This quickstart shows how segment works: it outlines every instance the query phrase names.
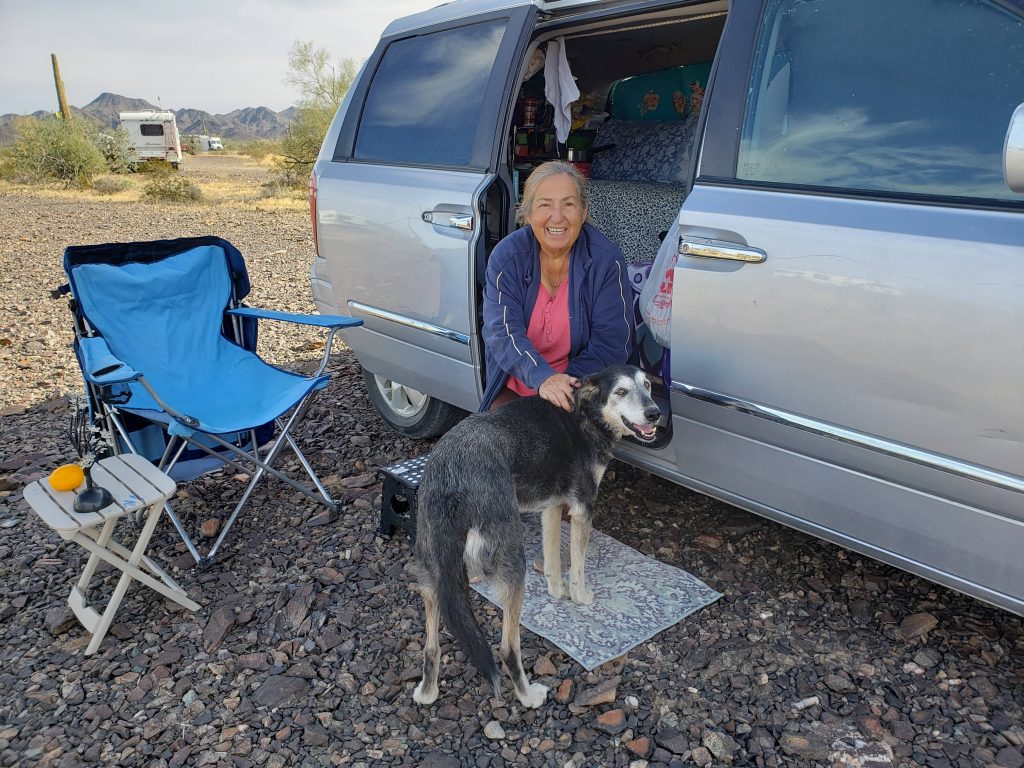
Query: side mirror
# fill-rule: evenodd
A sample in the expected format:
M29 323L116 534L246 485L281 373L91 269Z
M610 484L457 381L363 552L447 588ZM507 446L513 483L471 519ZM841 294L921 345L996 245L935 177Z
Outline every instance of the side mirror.
M1020 104L1015 110L1011 118L1004 143L1003 156L1003 171L1006 184L1013 192L1024 193L1024 104Z

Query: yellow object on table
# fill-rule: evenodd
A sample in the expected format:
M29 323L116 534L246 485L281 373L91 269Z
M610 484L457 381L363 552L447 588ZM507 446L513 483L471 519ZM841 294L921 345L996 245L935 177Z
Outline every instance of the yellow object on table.
M57 491L71 491L76 489L84 482L85 478L84 472L80 466L76 464L66 464L57 468L49 475L48 480L51 487Z

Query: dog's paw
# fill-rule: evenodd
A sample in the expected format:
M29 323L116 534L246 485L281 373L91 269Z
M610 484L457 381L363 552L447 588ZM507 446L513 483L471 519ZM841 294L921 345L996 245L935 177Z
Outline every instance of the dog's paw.
M563 597L564 593L563 585L563 581L560 574L556 577L546 577L548 593L553 599L559 599Z
M532 683L527 688L525 695L517 696L524 707L532 709L540 707L546 699L549 688L543 684L537 683Z
M594 600L594 593L590 589L576 585L570 584L570 597L573 602L580 605L591 605Z
M416 687L413 693L413 698L416 703L424 706L432 704L437 700L439 692L436 686L431 690L424 690L424 683L422 680Z

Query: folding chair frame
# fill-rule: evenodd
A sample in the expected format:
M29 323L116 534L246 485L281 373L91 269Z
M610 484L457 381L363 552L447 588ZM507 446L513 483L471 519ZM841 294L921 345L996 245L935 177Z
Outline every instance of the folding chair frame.
M331 497L291 434L307 410L318 390L309 391L289 412L273 420L278 433L261 456L255 428L249 429L247 439L240 436L237 445L214 433L198 430L188 435L171 434L157 467L169 475L187 446L191 446L250 476L250 480L210 550L203 556L169 502L165 502L164 509L198 566L207 567L213 562L224 540L258 483L265 474L276 478L336 512L341 504ZM83 361L83 370L92 416L105 422L109 434L119 436L130 453L141 455L131 438L117 404L112 404L100 389L113 385L136 382L145 388L156 403L171 419L188 430L201 426L196 419L169 406L146 380L142 372L136 372L124 364L113 370L87 371ZM324 352L318 367L309 379L320 378L328 364L334 338L341 328L362 325L362 320L344 316L311 318L310 316L253 309L241 304L236 294L236 284L232 279L230 299L225 309L235 343L245 347L246 320L268 319L319 326L329 329ZM276 468L274 464L287 444L314 485L304 485ZM80 344L95 338L97 334L83 314L77 311L72 298L76 337ZM194 438L195 434L213 442L224 451L219 452ZM120 452L119 441L114 440L114 452Z

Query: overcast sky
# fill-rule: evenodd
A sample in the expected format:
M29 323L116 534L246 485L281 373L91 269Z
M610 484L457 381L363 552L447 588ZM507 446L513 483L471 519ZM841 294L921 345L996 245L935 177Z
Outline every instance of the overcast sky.
M146 0L0 0L0 114L58 109L49 54L56 53L69 104L82 108L104 91L134 98L142 98L169 109L194 108L217 114L244 107L265 106L277 112L294 104L298 94L284 83L289 48L295 40L309 40L331 52L334 58L366 59L390 20L439 5L443 0L179 0L152 2Z

